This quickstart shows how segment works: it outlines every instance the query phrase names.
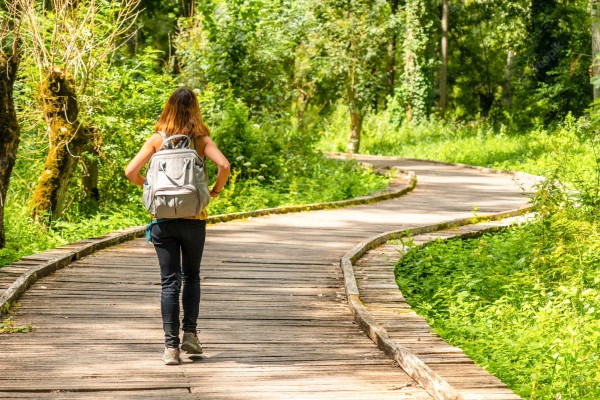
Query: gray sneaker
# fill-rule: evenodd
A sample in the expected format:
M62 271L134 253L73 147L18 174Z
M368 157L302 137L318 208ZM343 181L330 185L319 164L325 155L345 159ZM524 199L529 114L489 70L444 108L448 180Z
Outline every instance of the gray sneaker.
M165 365L178 365L181 363L180 352L179 348L170 348L166 347L164 352L163 359Z
M183 336L183 340L180 348L188 354L202 354L203 352L202 348L199 342L196 334L191 332L184 332Z

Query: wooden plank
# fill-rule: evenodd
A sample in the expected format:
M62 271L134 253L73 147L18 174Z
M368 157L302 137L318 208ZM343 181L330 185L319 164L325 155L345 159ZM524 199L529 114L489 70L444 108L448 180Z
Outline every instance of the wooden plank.
M34 324L33 333L0 336L0 398L16 393L26 398L166 398L241 399L427 399L432 398L368 340L354 322L347 306L338 259L358 242L383 231L470 216L475 205L483 212L512 208L525 202L511 178L499 175L483 179L480 173L447 166L402 160L406 168L417 168L424 188L405 198L352 208L273 216L209 226L202 268L202 298L199 325L206 354L204 358L172 368L164 366L160 360L162 349L159 272L153 248L140 239L101 250L34 284L14 310L15 325ZM407 343L427 349L439 342L413 312L397 327ZM455 370L454 378L469 372L469 359L446 351L429 353L423 359L446 371ZM384 266L398 257L393 247L386 246L373 270L366 272L360 286L391 273ZM367 293L382 310L393 309L383 303L388 284ZM496 395L493 380L477 393ZM455 183L449 186L443 182L442 176L452 177ZM461 182L473 189L467 192L460 189ZM59 251L70 252L78 246L67 246ZM30 266L32 261L23 261L18 268ZM475 373L466 381L479 382ZM498 199L498 187L507 195ZM385 326L395 327L393 318ZM23 391L7 393L7 388Z
M357 264L355 270L362 302L375 320L385 328L390 338L416 354L439 375L460 392L463 399L519 399L505 384L472 362L459 348L449 345L433 333L424 319L412 312L397 286L393 272L396 259L389 256L395 251L400 255L404 246L400 243L388 242L382 246L368 251ZM466 232L470 234L490 227L486 225L475 225L415 236L415 240L421 243L434 240L451 238ZM501 222L493 225L500 226Z

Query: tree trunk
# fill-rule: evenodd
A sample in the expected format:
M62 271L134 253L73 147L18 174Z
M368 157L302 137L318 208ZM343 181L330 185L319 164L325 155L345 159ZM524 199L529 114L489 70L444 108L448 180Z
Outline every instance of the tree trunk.
M448 46L448 0L443 0L442 5L442 13L441 24L442 28L441 47L441 55L442 61L440 73L440 109L441 117L444 118L445 116L447 105L447 82L448 60L447 48Z
M505 79L504 100L505 104L510 107L512 104L512 69L514 64L515 56L513 50L509 49L507 54L507 58L505 72Z
M358 153L360 148L360 140L362 125L362 111L355 88L355 69L350 69L348 77L347 76L346 91L347 102L350 112L351 126L348 144L346 148L348 153L353 154Z
M408 100L406 107L406 120L411 123L412 117L412 107L414 98L415 74L415 58L414 53L409 51L406 53L405 66L405 75L408 79L407 78L408 90ZM407 36L409 40L412 40L412 32L409 31Z
M349 141L347 146L347 150L350 154L354 154L359 152L360 148L360 140L362 125L363 117L361 111L357 109L353 109L350 113L351 119L351 128Z
M305 113L311 99L310 95L307 91L302 88L297 88L296 105L297 109L296 113L297 117L297 126L299 131L304 132L306 128L305 123Z
M38 181L33 198L33 216L37 220L50 216L52 220L57 219L63 213L67 188L77 164L77 160L86 142L87 130L77 122L78 106L74 84L74 80L61 67L53 67L41 86L42 109L48 130L50 141L50 146L42 174Z
M20 139L20 132L14 105L13 90L19 64L19 58L17 54L13 54L8 57L5 53L0 53L0 89L0 248L4 248L6 243L4 223L4 210L10 178L16 159L17 151Z
M100 197L98 186L98 154L92 143L88 143L85 156L82 160L82 170L83 168L82 184L85 195L85 199L87 203L98 204ZM91 134L95 134L97 132L88 132Z
M391 36L389 43L388 41L387 58L387 94L390 98L393 97L395 89L396 59L396 54L397 42L398 38L397 29L394 29ZM399 5L399 0L390 0L391 14L396 15Z
M592 77L596 77L600 75L600 60L596 59L600 52L600 0L591 0L592 34ZM600 87L594 85L593 91L594 99L600 98Z

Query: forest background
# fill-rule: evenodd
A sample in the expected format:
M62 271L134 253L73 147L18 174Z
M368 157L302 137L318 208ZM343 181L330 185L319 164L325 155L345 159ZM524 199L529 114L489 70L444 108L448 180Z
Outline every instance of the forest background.
M428 315L431 324L527 398L600 398L600 295L598 207L600 200L600 160L597 149L599 89L592 86L599 74L595 56L600 50L599 7L596 0L319 0L221 0L196 2L167 0L12 0L1 4L0 104L0 266L46 248L148 221L139 190L127 181L123 168L153 131L154 124L169 94L181 84L196 90L213 137L232 163L232 176L220 199L209 206L212 214L352 197L385 187L387 180L352 163L327 159L322 152L337 151L406 156L521 170L549 177L535 200L541 217L529 226L509 231L501 242L490 236L476 242L479 250L430 246L430 253L406 257L418 275L398 282L415 308ZM498 275L505 286L481 284L482 278ZM503 317L476 319L483 308ZM452 255L452 272L439 269ZM461 277L443 282L436 278L453 273ZM492 274L483 261L502 267ZM474 276L473 265L485 276ZM512 243L509 252L501 243Z

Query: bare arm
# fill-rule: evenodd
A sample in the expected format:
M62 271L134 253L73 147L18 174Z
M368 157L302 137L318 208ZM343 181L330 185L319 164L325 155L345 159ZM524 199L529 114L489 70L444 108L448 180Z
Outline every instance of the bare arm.
M204 137L205 144L204 149L204 153L207 158L216 164L218 170L215 184L211 190L210 195L214 198L218 197L218 193L222 191L229 176L230 170L230 165L227 159L209 137Z
M145 179L140 173L141 168L149 161L152 156L156 151L157 135L153 135L147 140L138 152L134 158L130 161L125 170L125 174L128 179L133 183L139 186L143 186Z

